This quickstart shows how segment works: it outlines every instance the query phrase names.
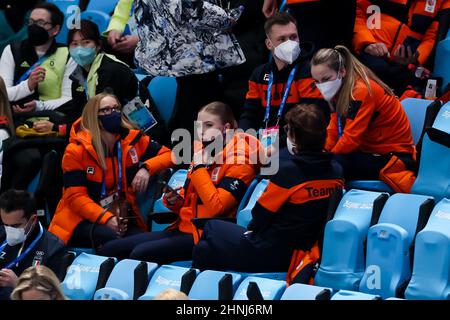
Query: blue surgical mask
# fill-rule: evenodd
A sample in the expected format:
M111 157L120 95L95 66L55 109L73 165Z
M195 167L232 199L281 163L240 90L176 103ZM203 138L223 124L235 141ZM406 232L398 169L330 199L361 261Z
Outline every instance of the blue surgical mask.
M115 111L108 115L104 115L98 116L98 118L102 125L105 130L111 133L116 134L120 133L121 130L122 114L123 113Z
M96 48L78 46L78 47L70 49L70 54L73 60L79 65L83 67L92 64L95 58L97 53L95 49Z

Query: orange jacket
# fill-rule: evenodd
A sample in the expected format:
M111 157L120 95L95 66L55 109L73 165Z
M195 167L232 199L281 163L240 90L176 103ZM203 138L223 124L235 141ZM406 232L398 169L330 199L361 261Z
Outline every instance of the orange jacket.
M446 9L450 9L450 0L357 0L357 14L354 31L353 46L356 52L361 53L367 45L375 43L384 43L387 47L390 53L391 59L393 59L395 51L399 44L410 45L413 49L419 52L418 62L422 65L427 61L435 45L439 23L438 19L439 13ZM370 10L367 14L367 8L372 5L376 5L380 7L381 11L381 28L368 29L367 22L374 13Z
M246 134L236 134L232 140L225 146L224 151L217 155L215 159L222 159L224 155L228 155L229 159L234 161L223 161L225 164L214 164L205 168L202 167L192 170L192 165L188 172L187 179L184 188L180 191L180 195L184 197L184 201L181 207L170 206L164 198L164 204L173 211L179 213L179 218L170 228L176 228L185 233L189 233L193 235L196 244L201 236L201 231L196 228L191 222L191 218L235 217L237 208L249 185L254 178L259 168L259 164L252 164L250 160L254 158L250 155L260 149L260 143L253 137ZM253 140L251 144L248 139Z
M72 235L75 228L82 220L87 220L93 223L99 219L98 224L105 224L114 214L108 211L100 218L103 208L99 205L103 171L100 165L97 154L92 144L92 139L90 133L80 128L80 119L72 127L70 142L65 151L62 163L64 178L64 187L63 196L58 205L54 216L49 227L49 231L56 235L67 244ZM137 216L136 221L139 228L146 230L146 226L138 208L135 195L130 186L132 181L140 166L140 162L147 168L151 175L156 174L165 169L173 166L170 149L160 145L138 131L125 129L121 136L122 158L122 169L123 175L122 188L125 192L127 200L132 205L133 211ZM117 185L116 178L118 174L117 155L113 158L106 158L107 168L105 175L105 181L108 194L115 192Z
M333 113L329 124L326 145L326 149L336 154L344 154L359 151L366 153L388 154L389 152L414 154L414 146L409 121L398 99L386 93L383 88L374 81L370 80L372 94L370 94L367 87L363 81L360 79L356 81L352 94L354 99L350 104L347 118L341 117L343 132L342 136L339 140L338 133L338 126L336 113Z

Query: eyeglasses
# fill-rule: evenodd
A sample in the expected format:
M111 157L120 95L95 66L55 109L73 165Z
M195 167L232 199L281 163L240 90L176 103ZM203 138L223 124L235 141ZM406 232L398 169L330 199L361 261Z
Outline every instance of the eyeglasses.
M31 19L31 17L28 21L28 25L34 25L34 24L44 28L47 25L52 25L52 23L41 19L37 20Z
M120 107L118 106L107 106L102 108L101 107L98 111L98 114L101 115L108 115L113 114L111 113L118 111L116 112L121 112Z

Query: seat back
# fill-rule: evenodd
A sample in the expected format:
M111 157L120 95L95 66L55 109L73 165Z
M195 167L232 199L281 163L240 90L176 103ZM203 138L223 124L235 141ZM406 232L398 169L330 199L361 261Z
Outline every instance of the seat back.
M425 228L418 234L416 239L413 269L411 280L406 290L405 295L406 299L439 299L450 300L450 204L450 200L445 198L440 201L435 207Z
M189 295L189 299L204 300L219 300L219 296L220 281L227 275L231 276L231 283L232 293L233 295L243 278L239 273L224 272L220 271L205 270L198 275L190 290Z
M128 297L123 300L133 300L134 297L135 283L145 282L145 287L148 283L148 280L158 267L157 263L143 262L137 260L125 259L117 263L110 275L104 288L97 290L94 296L94 300L110 300L113 295L112 291L119 290L124 293L123 297ZM142 271L139 273L139 267ZM141 279L136 279L138 277Z
M177 83L175 78L169 77L163 77L157 76L151 80L148 88L150 93L161 116L165 123L168 124L172 116L175 104L176 95L177 91Z
M343 290L340 290L340 291L336 293L332 296L331 300L381 300L381 297L377 295L368 294L359 292Z
M65 296L72 300L91 300L96 290L104 286L114 266L117 259L83 253L81 253L73 262L68 269L67 273L61 286Z
M89 20L93 22L98 26L100 34L107 30L109 23L110 19L110 15L107 14L101 11L95 10L87 10L81 13L81 19L85 20Z
M61 10L64 15L64 22L61 28L60 32L56 38L57 43L67 44L67 40L69 29L67 25L68 23L69 25L74 24L75 14L80 13L79 6L80 0L48 0L46 1L54 4ZM97 1L92 1L95 2Z
M445 88L450 82L450 29L445 39L441 40L436 47L436 55L434 73L435 76L442 77L443 79L442 87Z
M178 290L180 290L182 277L190 270L195 270L196 274L198 274L200 270L186 268L170 265L163 265L155 271L149 283L144 295L142 295L138 300L153 300L156 295L157 295L166 289L171 288Z
M383 193L353 189L344 194L335 213L334 218L326 224L325 231L321 262L320 267L315 277L315 284L326 287L330 287L337 289L358 290L359 286L359 282L363 275L365 268L365 243L369 227L372 223L376 223L383 207L389 195Z
M118 2L118 0L91 0L88 5L86 9L89 10L97 10L109 15L114 12L116 5Z
M379 295L384 298L393 297L401 297L408 281L411 276L411 258L413 253L412 246L415 235L419 230L425 226L434 204L434 200L427 196L408 194L401 194L397 193L390 197L386 203L381 213L378 223L369 229L367 240L367 248L366 269L360 284L360 291L372 294Z
M284 281L274 280L265 278L251 277L247 277L239 286L234 296L233 300L249 300L247 294L247 290L250 283L253 282L258 286L264 300L279 300L283 293L286 288L286 282Z
M322 287L296 283L289 286L285 291L282 296L280 300L329 300L332 294L333 289Z
M450 166L447 164L450 157L450 101L442 106L431 128L427 130L423 137L420 161L418 175L412 187L411 192L417 194L433 196L437 202L443 198L450 198Z
M408 98L401 101L404 110L409 120L412 134L413 138L414 144L417 144L419 140L423 127L425 119L426 111L427 107L431 104L430 100L412 98Z
M244 227L247 227L249 223L252 219L252 215L251 213L257 201L260 197L267 187L269 180L267 179L263 179L256 185L247 203L244 208L237 213L237 224Z

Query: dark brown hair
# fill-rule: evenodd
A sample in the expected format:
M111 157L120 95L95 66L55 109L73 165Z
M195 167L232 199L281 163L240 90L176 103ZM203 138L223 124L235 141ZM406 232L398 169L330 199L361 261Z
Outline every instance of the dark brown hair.
M297 22L295 18L291 15L287 13L284 13L276 12L273 16L267 19L265 23L264 28L266 35L269 35L273 25L288 25L289 23L293 23L297 26Z
M226 104L222 102L216 101L217 102L212 102L203 107L199 112L199 113L204 111L217 116L221 119L222 123L223 124L230 123L231 127L230 129L237 129L238 125L233 113L231 107Z
M90 40L94 41L96 45L101 47L102 45L101 37L97 24L89 20L81 20L80 25L80 29L73 29L69 30L67 42L69 46L71 42L76 33L79 32L83 38L83 39Z
M43 9L47 10L50 14L51 18L51 23L53 27L57 25L62 26L64 22L64 15L62 11L54 4L52 3L45 2L40 4L39 4L34 7L33 10L38 9Z
M327 127L328 125L323 111L316 104L300 104L289 110L285 117L286 122L289 128L289 135L295 139L296 151L322 151L325 145L327 133Z

